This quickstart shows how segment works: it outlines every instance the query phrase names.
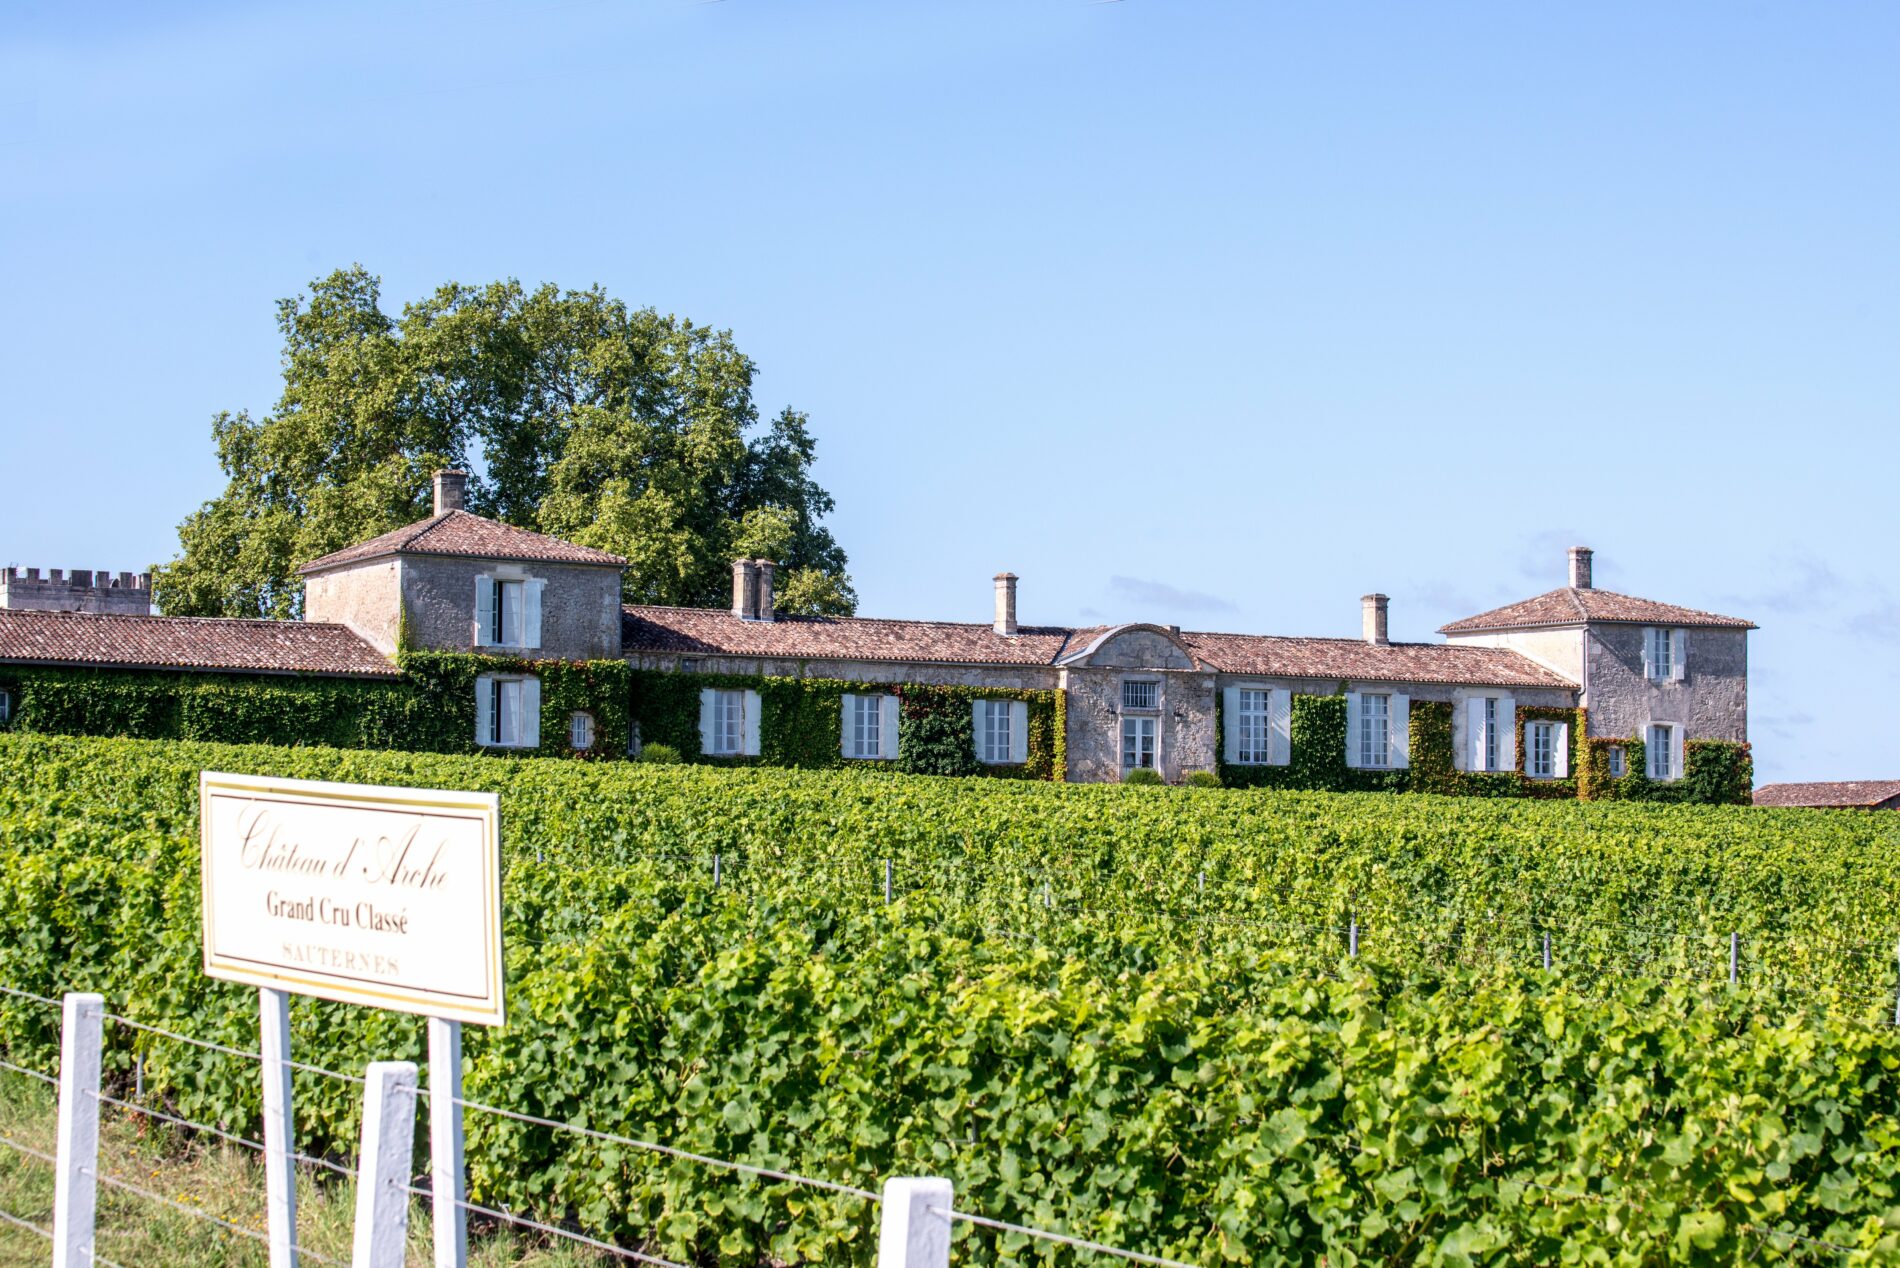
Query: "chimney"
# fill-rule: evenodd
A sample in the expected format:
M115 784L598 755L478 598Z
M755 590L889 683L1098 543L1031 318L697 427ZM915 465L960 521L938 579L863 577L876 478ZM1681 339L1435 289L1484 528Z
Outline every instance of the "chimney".
M755 615L758 620L770 622L775 619L775 561L758 559L753 561L756 570L755 575L756 594Z
M1389 644L1388 631L1388 596L1377 593L1362 596L1362 624L1364 641L1375 646L1385 646Z
M750 559L738 559L733 562L733 586L732 615L741 619L757 619L757 562Z
M1016 611L1016 594L1018 578L1016 574L1005 572L994 577L995 601L994 632L1000 635L1013 636L1019 632Z
M1576 589L1592 589L1592 564L1593 552L1591 548L1580 546L1569 548L1569 587Z
M440 515L450 511L464 510L467 474L464 470L444 469L435 472L433 478L434 514Z

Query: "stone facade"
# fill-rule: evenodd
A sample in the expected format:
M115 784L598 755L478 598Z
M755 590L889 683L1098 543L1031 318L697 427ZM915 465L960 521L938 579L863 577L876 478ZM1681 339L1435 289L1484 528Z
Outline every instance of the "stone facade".
M1696 628L1686 631L1686 674L1681 681L1652 682L1644 677L1643 626L1595 624L1585 631L1582 702L1589 711L1589 734L1607 738L1639 737L1649 722L1680 724L1689 739L1747 742L1747 636L1743 630Z
M305 615L309 621L329 621L346 625L387 655L393 655L402 641L413 649L467 652L489 649L476 637L476 577L542 582L540 637L532 653L535 659L586 660L620 657L620 578L618 568L547 563L402 555L343 566L306 576Z
M21 569L9 566L0 573L0 609L67 612L136 616L149 616L151 608L151 573L142 573L52 569L44 578L38 568Z

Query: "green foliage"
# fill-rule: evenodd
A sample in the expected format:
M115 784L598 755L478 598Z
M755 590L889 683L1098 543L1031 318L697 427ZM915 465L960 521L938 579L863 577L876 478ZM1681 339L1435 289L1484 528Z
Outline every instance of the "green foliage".
M1873 817L1695 807L1211 791L1190 798L825 772L482 761L463 757L7 736L0 752L0 982L45 994L95 988L131 1019L246 1049L255 1045L255 995L200 972L195 783L200 768L501 792L510 1022L465 1032L469 1098L716 1156L876 1189L889 1174L947 1174L966 1208L1194 1263L1623 1263L1780 1261L1807 1238L1859 1248L1851 1262L1893 1262L1900 1191L1900 1030L1863 1024L1891 1005L1891 965L1847 944L1890 937L1890 884L1900 845ZM528 1124L477 1114L468 1121L473 1200L579 1223L678 1262L871 1264L875 1215L858 1200L706 1168ZM260 1113L254 1062L111 1026L107 1078L123 1084L140 1054L148 1099L250 1135ZM300 998L292 1011L296 1055L331 1070L425 1055L421 1020ZM321 1078L298 1081L298 1145L347 1158L355 1145L360 1089ZM47 1070L57 1058L57 1012L0 996L5 1059ZM1068 1263L1068 1250L966 1231L958 1263ZM1337 943L1272 932L1349 906L1361 916L1362 958L1340 961ZM1737 990L1716 979L1732 927L1751 956L1783 949ZM1617 974L1618 929L1679 932L1626 944L1662 977ZM1535 966L1538 925L1559 931L1555 972ZM696 864L669 863L680 852L726 858L719 890ZM894 857L899 901L886 908L875 881Z
M431 471L477 460L469 508L497 519L613 551L630 559L624 591L631 601L717 606L728 592L730 563L741 540L770 547L797 604L854 604L843 552L821 522L834 502L810 477L816 448L804 416L788 408L762 428L752 392L755 368L725 333L649 309L634 310L600 290L527 289L513 280L477 287L449 283L390 317L382 308L379 281L359 266L337 271L278 307L284 386L271 415L219 413L212 428L227 489L180 524L180 557L155 571L154 596L168 614L291 618L301 611L302 585L294 569L311 559L429 515Z
M1220 777L1215 772L1206 770L1196 770L1188 773L1185 779L1186 786L1198 788L1217 788L1222 787Z
M678 749L664 743L643 743L638 757L640 761L651 764L678 765L684 761Z
M1062 692L865 683L832 679L659 671L633 671L633 708L643 739L659 741L679 751L691 762L724 766L759 765L811 769L893 766L904 773L1048 780L1063 777ZM752 690L761 695L760 755L756 758L703 756L699 730L700 692L706 688ZM895 693L900 697L899 750L896 762L846 760L841 753L843 695ZM985 766L975 756L970 703L977 698L1021 700L1028 704L1028 761L1022 766Z
M12 667L7 672L18 702L15 726L25 732L475 754L475 678L482 673L534 673L542 682L541 755L608 759L624 755L631 669L622 661L560 662L462 654L410 652L400 657L401 676L385 681L278 675L250 675ZM571 749L567 720L573 712L589 712L595 719L596 744L584 754Z
M1124 771L1119 781L1124 785L1143 786L1165 786L1165 781L1159 772L1151 768L1138 768Z
M1648 776L1646 741L1633 737L1628 739L1592 738L1583 757L1585 763L1579 794L1587 800L1652 802L1666 804L1751 805L1754 780L1751 747L1745 743L1689 739L1685 745L1685 770L1682 779L1671 781L1652 780ZM1625 751L1625 775L1619 778L1610 775L1610 750L1619 746Z

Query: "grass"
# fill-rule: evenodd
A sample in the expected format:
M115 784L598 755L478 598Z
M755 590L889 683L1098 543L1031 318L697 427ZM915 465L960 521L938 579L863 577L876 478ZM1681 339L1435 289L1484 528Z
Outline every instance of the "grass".
M101 1172L252 1232L264 1232L265 1178L256 1152L206 1136L193 1136L138 1115L105 1107L100 1140ZM127 1268L269 1268L265 1243L150 1199L101 1183L95 1245L98 1256ZM298 1185L299 1241L311 1254L304 1262L349 1264L351 1258L354 1186L347 1178L301 1168ZM472 1226L468 1262L481 1268L586 1268L623 1261L582 1248L550 1243L526 1230ZM51 1156L55 1148L56 1110L53 1089L16 1074L0 1071L0 1136ZM52 1166L0 1143L0 1211L51 1231L54 1185ZM49 1239L0 1221L0 1268L39 1266L50 1261ZM408 1264L424 1268L431 1264L431 1230L426 1201L418 1199L410 1209Z

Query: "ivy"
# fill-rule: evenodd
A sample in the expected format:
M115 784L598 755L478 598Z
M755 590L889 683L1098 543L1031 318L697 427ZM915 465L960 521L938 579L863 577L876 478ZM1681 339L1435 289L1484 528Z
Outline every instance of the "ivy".
M14 727L25 732L448 753L482 753L475 741L475 679L482 673L528 673L542 683L541 745L533 755L608 758L623 756L628 728L629 667L620 660L569 662L437 652L404 652L398 657L399 676L388 681L295 676L16 667L8 670L6 683L17 699ZM596 744L583 754L571 749L568 719L578 711L594 716Z
M691 763L728 766L762 765L807 769L892 766L907 773L966 775L1010 779L1061 780L1065 769L1063 692L910 684L875 684L823 678L632 670L633 711L643 742L656 741L677 749ZM700 693L707 688L756 691L760 698L760 754L755 757L705 756L699 731ZM901 699L898 759L894 762L846 760L841 751L842 701L845 694L896 694ZM976 760L970 703L977 698L1019 700L1028 703L1027 762L1021 766L988 766Z
M1751 746L1746 743L1692 739L1685 743L1685 769L1681 779L1661 782L1648 777L1646 741L1638 738L1597 738L1590 739L1580 796L1587 800L1648 802L1666 804L1751 805L1754 777ZM1625 752L1625 774L1619 778L1610 773L1610 751L1619 747Z

